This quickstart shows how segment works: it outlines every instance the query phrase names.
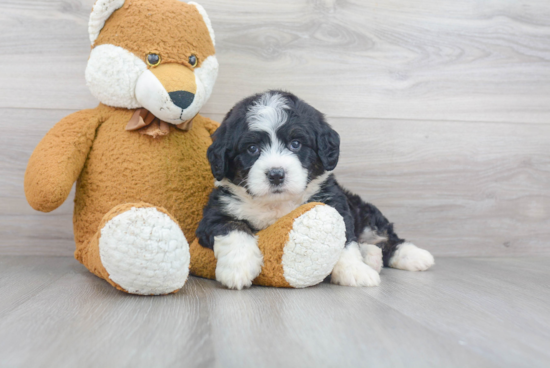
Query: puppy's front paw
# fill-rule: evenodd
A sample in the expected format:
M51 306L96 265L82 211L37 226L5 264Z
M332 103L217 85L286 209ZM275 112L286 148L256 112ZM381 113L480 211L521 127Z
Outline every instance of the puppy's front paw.
M214 254L217 259L216 274L216 280L229 288L241 290L245 287L251 286L253 280L260 274L263 263L263 256L257 245L257 241L256 237L241 231L234 231L224 236L216 236L214 243Z
M397 249L389 260L389 267L411 271L424 271L434 265L434 257L426 250L419 248L413 244L408 242L398 245Z
M331 283L346 286L355 286L359 287L366 286L378 286L380 283L380 277L378 272L364 262L360 251L359 250L357 243L351 243L343 250L339 260L333 270L331 277Z
M383 263L383 257L382 250L378 246L371 244L365 243L361 243L360 248L361 254L365 263L370 266L376 271L380 273Z

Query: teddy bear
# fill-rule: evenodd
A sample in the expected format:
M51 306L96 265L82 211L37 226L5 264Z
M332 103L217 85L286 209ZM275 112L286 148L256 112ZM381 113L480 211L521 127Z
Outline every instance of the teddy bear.
M189 274L216 279L216 260L214 252L199 245L195 233L214 181L206 153L218 124L198 113L211 94L218 72L214 33L206 11L199 4L170 0L98 0L93 7L89 22L91 49L85 75L90 92L101 102L96 108L76 112L59 121L38 144L29 160L24 180L25 194L30 205L38 211L49 212L60 206L67 198L75 181L76 187L73 222L76 247L75 256L88 270L118 289L131 294L158 295L174 293L184 286ZM286 287L304 287L318 284L330 273L344 246L345 234L343 220L334 209L319 203L311 203L298 208L258 234L258 243L264 257L263 267L253 284Z

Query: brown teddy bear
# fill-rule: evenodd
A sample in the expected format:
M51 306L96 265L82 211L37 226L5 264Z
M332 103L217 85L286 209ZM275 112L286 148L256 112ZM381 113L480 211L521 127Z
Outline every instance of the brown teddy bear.
M75 257L93 273L117 288L130 293L152 295L172 293L183 287L190 271L199 276L215 278L216 260L212 251L201 247L195 239L195 232L214 182L206 156L206 150L212 142L211 137L218 124L198 114L211 94L218 72L214 35L209 18L201 5L173 0L98 0L93 8L89 23L89 32L92 48L86 71L87 85L101 103L94 109L78 111L58 122L40 142L30 158L25 176L25 191L29 204L38 211L49 212L60 206L68 196L73 183L77 181L74 215ZM299 208L258 234L265 265L253 283L272 286L303 287L319 283L330 273L339 256L345 241L343 221L334 209L320 204L308 204ZM317 250L316 262L310 260L312 246Z

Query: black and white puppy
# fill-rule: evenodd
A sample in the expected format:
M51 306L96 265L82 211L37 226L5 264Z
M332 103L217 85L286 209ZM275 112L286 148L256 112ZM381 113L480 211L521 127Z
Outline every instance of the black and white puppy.
M331 275L331 283L352 286L376 286L380 283L379 272L382 265L412 271L424 271L434 264L433 255L398 237L391 224L374 205L364 202L360 197L349 192L340 186L331 172L338 163L340 139L338 133L332 129L320 112L292 94L281 91L270 91L246 98L234 106L213 136L214 141L207 154L217 186L211 194L196 234L202 246L213 249L218 262L215 278L227 287L239 289L250 286L253 279L260 273L263 260L256 242L255 233L269 226L304 203L321 202L334 207L344 219L346 230L346 245Z

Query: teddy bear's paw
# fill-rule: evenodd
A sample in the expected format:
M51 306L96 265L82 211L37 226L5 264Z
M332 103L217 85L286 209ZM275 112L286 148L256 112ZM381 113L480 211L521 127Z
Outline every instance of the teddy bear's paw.
M383 256L381 248L375 245L366 243L359 244L362 257L364 262L375 270L380 273L383 263Z
M119 285L129 293L145 295L157 295L166 294L179 290L185 283L188 276L190 259L188 242L177 223L173 221L171 217L153 207L133 208L110 219L101 230L99 245L101 261L111 280Z
M332 272L331 279L331 283L346 286L354 286L358 287L369 286L378 286L380 283L380 277L378 272L364 262L357 243L353 242L348 245L342 252L340 258L337 263Z
M389 261L389 267L411 271L424 271L435 264L434 257L426 250L422 249L411 243L406 242L399 245Z
M342 216L333 208L326 205L318 205L294 220L293 226L283 252L282 263L285 278L289 285L295 288L301 288L315 285L321 282L330 274L340 255L345 244L345 226Z
M263 256L257 245L257 237L241 231L233 231L228 234L223 236L216 236L214 242L214 254L217 259L216 272L216 280L228 288L240 290L246 287L250 287L254 279L260 274L263 263Z

